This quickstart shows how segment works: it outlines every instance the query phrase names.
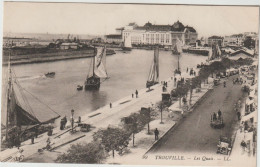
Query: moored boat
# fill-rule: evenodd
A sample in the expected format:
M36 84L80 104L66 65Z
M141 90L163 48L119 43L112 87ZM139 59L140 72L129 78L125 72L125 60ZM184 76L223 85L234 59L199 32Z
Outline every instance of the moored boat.
M148 88L154 85L159 83L159 47L157 46L154 51L154 57L153 61L151 65L150 71L148 77L147 84L146 82L146 87Z
M106 46L104 46L100 51L100 48L96 54L96 48L94 48L95 55L92 60L90 68L89 73L85 82L85 89L88 90L95 90L100 88L101 80L102 79L107 79L108 77L105 65L106 55Z
M49 72L44 74L46 75L44 76L49 77L54 77L55 76L55 72Z
M20 85L19 81L15 78L17 78L14 72L11 68L10 63L10 59L8 67L9 72L8 85L6 101L6 109L1 111L5 113L6 117L2 119L2 124L6 124L2 130L2 135L5 136L5 141L2 140L2 146L4 145L8 147L12 147L20 142L28 139L28 135L33 132L41 126L41 127L46 124L56 121L54 120L60 117L58 113L53 110L46 104L45 104L39 99L27 90ZM42 133L39 129L39 133Z

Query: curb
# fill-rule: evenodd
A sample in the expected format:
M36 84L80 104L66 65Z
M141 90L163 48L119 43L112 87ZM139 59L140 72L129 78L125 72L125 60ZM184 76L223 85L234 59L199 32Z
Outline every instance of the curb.
M182 120L183 122L184 118L184 117L178 121L174 123L174 125L167 130L163 135L148 148L144 155L145 155L159 142L163 137L169 133L169 131L170 131L177 125L181 123ZM192 108L196 107L197 103L203 99L203 97L207 95L207 93L213 90L212 87L212 86L196 101L189 109L189 110L194 109Z
M171 126L160 138L152 143L152 144L147 150L144 155L145 155L158 143L165 135L169 133L170 130L174 128L177 123L175 121L174 125Z

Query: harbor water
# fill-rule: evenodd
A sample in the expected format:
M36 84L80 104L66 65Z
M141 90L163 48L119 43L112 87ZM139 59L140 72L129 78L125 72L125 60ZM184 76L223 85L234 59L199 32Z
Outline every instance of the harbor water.
M62 116L70 117L71 109L75 109L75 116L81 116L91 112L101 107L126 96L130 95L136 91L134 90L142 89L145 87L153 57L153 50L139 50L135 49L125 53L119 51L114 55L106 57L106 65L109 78L101 83L100 89L96 91L85 91L84 89L80 91L77 90L77 85L83 85L89 71L91 58L86 58L70 60L42 63L18 65L11 67L15 70L16 77L22 88L29 92L41 101L58 113ZM171 51L160 51L159 56L159 78L161 82L173 75L173 71L177 68L177 55L172 55ZM180 57L180 66L182 71L186 72L187 67L189 68L194 67L207 59L208 57L185 53L184 53ZM5 102L7 82L7 67L3 67L2 104L2 123L5 123L5 118L6 102ZM56 74L54 78L48 78L43 75L48 72L55 72ZM32 106L37 104L30 104ZM28 100L30 102L29 97Z

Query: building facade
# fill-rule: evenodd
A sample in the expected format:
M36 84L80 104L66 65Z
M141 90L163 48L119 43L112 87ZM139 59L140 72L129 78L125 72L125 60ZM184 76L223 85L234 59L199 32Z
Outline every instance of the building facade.
M244 35L242 34L234 34L236 35L226 36L225 35L223 42L223 46L242 46L243 44L244 39Z
M215 44L218 44L219 46L223 46L223 40L224 42L223 37L217 36L212 36L208 38L208 45L211 46Z
M150 45L154 45L158 44L163 46L170 47L176 44L177 39L181 40L184 45L189 45L194 43L195 45L197 38L198 35L196 31L193 27L185 26L180 22L178 21L171 25L158 25L152 24L148 22L143 26L139 26L135 23L131 23L127 26L125 26L123 31L122 32L122 41L126 40L126 38L131 38L131 43L134 44Z

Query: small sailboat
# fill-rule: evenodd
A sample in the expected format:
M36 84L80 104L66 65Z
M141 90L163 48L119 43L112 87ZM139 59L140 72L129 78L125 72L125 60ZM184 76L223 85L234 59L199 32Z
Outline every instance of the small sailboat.
M148 88L154 85L159 83L159 47L157 46L154 51L154 57L153 61L151 65L150 71L148 77L147 84L146 82L146 87Z
M177 38L177 42L176 43L173 47L172 53L176 55L180 55L182 52L182 47L183 45L179 38Z
M101 80L102 79L107 79L108 77L105 65L106 57L106 47L105 45L102 49L98 49L96 54L96 48L94 48L94 53L95 55L91 61L91 65L90 68L89 73L85 82L85 89L88 90L93 90L98 89L100 88Z
M129 36L125 38L124 41L122 49L124 51L131 51L132 49L131 36Z

